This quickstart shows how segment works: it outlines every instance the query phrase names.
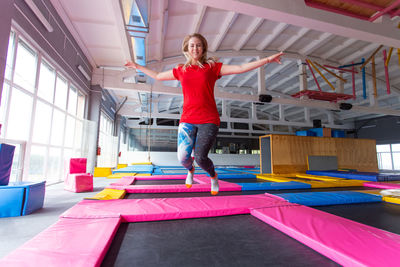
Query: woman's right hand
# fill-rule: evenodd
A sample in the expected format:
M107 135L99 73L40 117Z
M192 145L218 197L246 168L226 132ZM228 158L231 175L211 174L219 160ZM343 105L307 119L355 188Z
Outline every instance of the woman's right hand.
M138 68L138 64L134 62L128 61L127 62L124 66L128 68L138 69L136 68Z

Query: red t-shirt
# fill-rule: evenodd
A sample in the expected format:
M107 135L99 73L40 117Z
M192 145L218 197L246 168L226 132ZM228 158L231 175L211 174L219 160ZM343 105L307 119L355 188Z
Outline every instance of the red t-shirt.
M181 116L180 122L195 124L213 123L219 126L220 124L220 119L214 96L214 87L216 80L220 78L220 71L223 64L219 62L212 64L203 64L204 68L194 65L190 66L183 70L181 66L173 69L173 74L175 78L181 82L184 100L183 103L183 112Z

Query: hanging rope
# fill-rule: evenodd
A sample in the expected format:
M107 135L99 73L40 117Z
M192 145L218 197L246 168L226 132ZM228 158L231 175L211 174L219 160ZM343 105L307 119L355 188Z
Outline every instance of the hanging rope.
M148 162L151 162L150 152L151 150L151 133L152 115L152 90L153 86L151 84L150 89L150 100L148 103L149 113L148 111L149 116L149 120L147 130L147 137L148 155Z

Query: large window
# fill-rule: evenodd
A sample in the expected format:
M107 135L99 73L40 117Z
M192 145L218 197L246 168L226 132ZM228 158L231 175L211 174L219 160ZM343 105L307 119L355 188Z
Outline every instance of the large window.
M80 157L83 150L79 145L83 143L82 138L85 134L83 125L88 125L84 119L86 96L63 71L54 64L19 33L13 30L10 35L7 58L7 62L0 109L1 138L26 143L25 149L24 166L25 166L23 179L33 181L45 180L49 183L63 181L63 162L71 157Z
M384 145L377 145L377 150L378 166L380 170L400 170L400 144L386 144Z
M116 167L117 165L118 141L118 137L113 136L113 121L103 112L101 112L99 130L99 145L101 152L97 159L97 167Z

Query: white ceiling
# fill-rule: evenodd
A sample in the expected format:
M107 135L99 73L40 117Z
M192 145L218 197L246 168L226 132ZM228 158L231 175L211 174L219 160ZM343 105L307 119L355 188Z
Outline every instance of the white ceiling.
M228 122L241 122L250 125L249 129L235 132L264 134L271 133L287 133L300 128L311 127L313 119L320 119L326 127L351 129L355 120L377 117L385 115L400 115L400 68L395 48L389 67L391 94L387 95L382 50L400 46L400 30L396 28L399 17L392 19L385 16L373 23L308 7L300 0L259 1L255 0L149 0L149 32L146 39L146 57L148 66L158 71L167 70L184 61L180 51L183 38L188 34L198 31L208 39L210 55L218 57L224 64L240 64L281 51L285 52L282 65L272 64L247 73L222 77L216 84L217 104L222 114L220 120ZM103 86L110 91L118 103L122 103L124 98L129 97L118 113L128 118L143 117L178 119L183 103L178 81L155 82L148 78L145 84L128 82L134 71L121 69L127 59L132 60L131 41L125 31L123 9L119 0L50 0L76 39L95 69L92 82ZM378 98L371 97L372 80L370 63L367 68L367 99L363 98L361 73L355 75L356 99L345 100L354 105L351 111L339 110L337 103L294 98L290 95L300 91L301 85L300 71L306 58L327 65L337 66L367 59L381 43L385 46L375 55ZM273 102L263 105L254 105L258 100L258 93L272 94ZM350 73L342 73L346 80L343 93L352 94L352 78ZM311 73L306 66L307 76L307 86L309 90L318 90ZM315 73L323 91L334 92L319 74ZM340 88L337 78L322 70L322 72L336 88ZM138 120L128 120L131 127L137 127ZM148 114L151 93L152 113ZM232 131L228 123L228 128L220 131Z

